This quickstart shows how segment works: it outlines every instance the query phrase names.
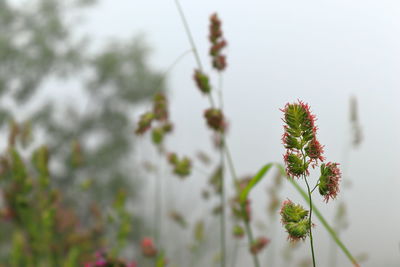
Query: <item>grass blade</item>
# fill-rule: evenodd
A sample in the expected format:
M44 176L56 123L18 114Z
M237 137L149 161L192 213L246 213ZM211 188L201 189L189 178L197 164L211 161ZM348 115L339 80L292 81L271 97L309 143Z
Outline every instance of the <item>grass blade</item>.
M240 196L240 202L243 203L247 200L248 195L253 187L260 181L261 181L265 174L270 170L273 165L273 163L269 163L262 167L259 171L251 180L245 188L241 191Z

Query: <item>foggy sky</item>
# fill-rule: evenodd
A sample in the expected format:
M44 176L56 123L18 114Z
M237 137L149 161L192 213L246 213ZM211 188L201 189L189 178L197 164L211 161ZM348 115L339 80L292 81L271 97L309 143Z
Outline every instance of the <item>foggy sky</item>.
M352 188L343 189L339 199L347 200L350 225L341 238L354 254L369 253L369 259L364 266L398 266L400 261L400 228L399 159L398 152L400 148L399 105L400 89L400 1L377 1L359 0L311 1L307 0L285 1L213 1L209 0L197 1L181 0L188 19L204 65L210 71L207 36L209 15L216 11L222 19L224 34L228 42L227 56L228 67L223 79L225 110L230 122L229 142L238 171L242 174L254 173L264 164L271 161L281 161L284 151L280 140L283 129L280 109L285 103L301 99L310 104L318 120L320 142L325 145L327 158L341 163L345 158L349 130L348 113L349 96L357 96L364 141L360 148L348 154L347 176L351 180ZM94 41L100 45L111 38L129 39L142 32L153 49L151 60L154 67L164 70L180 55L190 47L173 0L119 1L106 0L89 12L85 24L80 30L95 36ZM209 135L202 118L203 110L208 107L207 99L201 96L195 87L191 77L196 64L192 55L187 55L171 72L168 85L172 99L172 119L177 123L177 128L168 145L178 152L189 154L200 149L212 152ZM329 245L327 235L322 226L316 220L315 238L320 266L324 266ZM255 191L253 198L259 214L264 212L266 203L265 188L268 183L267 178ZM176 184L189 193L178 195L178 199L191 199L199 180ZM325 204L316 196L318 206L330 219L334 204ZM302 201L287 183L281 196ZM339 251L341 266L350 266L348 260ZM286 235L280 226L279 244L286 242ZM213 75L213 83L217 84L217 76ZM305 256L309 249L305 246Z

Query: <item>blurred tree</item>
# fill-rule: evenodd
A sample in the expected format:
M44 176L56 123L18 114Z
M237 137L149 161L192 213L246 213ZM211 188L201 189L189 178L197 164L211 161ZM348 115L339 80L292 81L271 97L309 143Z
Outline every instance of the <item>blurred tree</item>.
M132 114L136 105L145 100L157 90L163 90L165 86L162 75L148 66L149 49L141 38L134 38L127 42L112 42L95 53L90 51L90 43L86 37L80 38L74 34L70 19L78 17L82 8L92 5L96 1L86 0L48 0L22 1L0 0L0 127L4 130L5 122L18 118L23 122L11 124L13 129L26 137L19 140L18 148L26 147L31 131L36 132L34 143L46 143L52 156L49 163L52 174L52 183L62 188L63 199L84 215L93 202L102 209L113 201L120 188L124 188L128 199L134 196L132 183L135 179L135 164L132 157L134 140ZM45 103L36 97L49 83L62 84L63 80L69 80L79 85L83 99L77 103L69 103L62 107L51 101ZM93 190L89 190L90 195L83 196L81 191L76 190L77 185L84 187L91 185ZM32 110L33 103L37 107Z

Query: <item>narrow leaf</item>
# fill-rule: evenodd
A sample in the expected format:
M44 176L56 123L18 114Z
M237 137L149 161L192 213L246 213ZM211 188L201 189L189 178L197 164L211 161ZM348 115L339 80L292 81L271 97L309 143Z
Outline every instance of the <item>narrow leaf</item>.
M240 202L243 203L247 200L248 195L253 187L258 183L271 168L273 165L273 163L269 163L262 167L257 174L253 177L245 188L241 191L240 196Z

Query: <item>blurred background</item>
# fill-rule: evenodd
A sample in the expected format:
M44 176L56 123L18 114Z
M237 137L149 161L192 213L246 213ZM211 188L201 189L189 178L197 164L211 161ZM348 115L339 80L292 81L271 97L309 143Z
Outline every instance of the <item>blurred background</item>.
M140 239L158 234L156 245L163 249L170 266L219 266L219 218L215 211L219 199L212 194L208 180L218 164L219 154L212 143L212 135L204 122L203 113L210 103L199 93L192 78L196 63L174 1L4 0L0 2L0 118L3 148L1 190L2 221L0 259L3 266L82 266L77 263L91 260L90 255L100 249L108 249L113 256L138 262L138 266L153 266L151 260L141 257ZM284 151L281 141L283 126L281 108L288 102L302 100L310 104L312 110L317 116L318 134L328 160L340 162L343 174L340 195L327 204L317 195L315 204L338 232L342 240L363 266L400 266L399 164L400 134L399 117L400 81L400 3L396 1L245 1L194 1L181 0L203 64L214 85L221 77L225 111L229 126L227 139L239 177L253 175L267 162L281 162ZM310 266L308 240L291 247L279 217L279 207L273 206L288 198L308 206L284 178L278 179L272 171L252 192L252 224L256 234L268 237L272 241L259 255L263 266ZM147 135L138 136L134 134L140 115L150 108L153 95L161 90L168 96L170 119L174 125L173 133L164 139L163 146L167 151L190 157L192 161L192 174L184 180L174 176L171 167ZM208 38L209 16L216 11L221 19L224 37L227 41L227 68L222 77L211 71ZM351 266L350 262L331 240L319 221L315 219L314 235L318 266ZM227 209L228 266L251 266L246 240L237 240L230 234L232 223ZM41 239L64 245L48 250L40 245ZM233 193L232 178L226 174L228 199ZM12 179L24 180L24 186L16 186ZM17 169L22 169L31 174L18 175ZM47 163L44 171L41 166L37 158ZM23 204L31 211L18 212ZM59 227L48 235L51 224ZM24 260L24 251L33 257ZM32 189L23 189L26 184L33 184ZM31 258L47 258L35 263ZM21 168L19 156L26 166ZM208 192L213 196L204 199Z

